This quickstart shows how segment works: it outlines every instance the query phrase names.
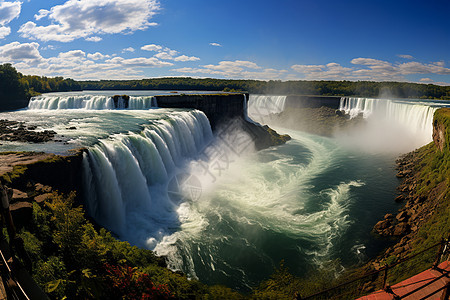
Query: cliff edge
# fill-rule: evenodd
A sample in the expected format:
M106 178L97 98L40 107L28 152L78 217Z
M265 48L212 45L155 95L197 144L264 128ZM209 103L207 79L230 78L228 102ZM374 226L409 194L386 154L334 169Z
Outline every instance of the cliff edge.
M405 203L396 215L388 214L374 226L374 233L386 237L394 237L399 239L394 245L388 248L376 259L371 263L375 268L379 268L387 261L392 262L421 251L431 245L437 243L444 238L448 238L450 234L450 114L450 108L441 108L435 112L433 123L433 142L401 157L397 160L398 177L400 182L398 189L399 194L395 201ZM416 270L412 267L411 274Z

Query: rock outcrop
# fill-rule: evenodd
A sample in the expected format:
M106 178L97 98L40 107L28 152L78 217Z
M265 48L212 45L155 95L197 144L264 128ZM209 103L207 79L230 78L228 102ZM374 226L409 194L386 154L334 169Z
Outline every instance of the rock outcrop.
M244 117L244 103L245 99L244 94L223 94L199 94L195 95L191 94L181 94L156 96L158 107L165 108L191 108L203 111L210 121L211 127L214 130L221 124L231 119Z
M13 141L35 143L40 143L47 142L53 139L56 133L51 130L40 131L36 131L37 127L35 125L27 124L23 122L4 120L0 120L0 140L7 141Z
M405 203L395 215L389 214L374 225L373 232L384 237L402 238L396 243L387 249L376 259L371 263L375 266L379 265L385 258L394 256L398 258L406 256L412 252L415 245L424 242L425 237L432 236L435 241L448 235L448 225L439 222L448 222L445 216L440 218L441 212L448 211L449 199L448 180L447 175L450 167L447 162L450 155L448 136L450 120L450 109L444 108L435 112L433 124L433 143L402 156L397 161L397 176L400 181L398 188L399 194L394 201Z

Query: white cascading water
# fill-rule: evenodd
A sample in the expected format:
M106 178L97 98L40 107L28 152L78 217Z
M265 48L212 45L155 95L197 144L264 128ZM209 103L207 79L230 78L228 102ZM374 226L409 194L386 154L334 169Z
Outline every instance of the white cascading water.
M391 145L399 145L398 151L405 152L428 143L432 141L432 125L434 113L443 103L436 104L432 102L426 102L410 100L401 100L360 98L342 97L340 101L340 110L344 111L350 118L354 118L360 115L367 120L369 126L364 128L364 132L361 132L361 139L364 136L372 138L372 141L384 140Z
M138 245L152 249L158 240L170 233L179 224L177 211L179 203L173 203L167 196L167 189L168 181L193 157L201 150L212 137L212 133L208 119L201 111L194 111L173 113L169 119L159 120L140 133L132 133L115 135L107 139L101 140L84 154L84 181L86 202L89 213L98 223L112 231L120 237Z
M247 111L252 120L264 124L267 120L267 116L269 119L271 114L276 114L280 113L284 111L287 96L279 96L257 95L250 95L248 102L248 106Z
M116 108L121 109L125 109L125 100L121 97L118 98L117 108L115 107L113 98L109 96L92 95L62 96L40 96L32 97L27 108L33 110L38 110L47 109L51 110L58 109L80 109L95 110L114 109ZM134 96L130 96L128 107L127 109L138 110L143 110L157 107L156 98L152 96L142 96L138 97Z

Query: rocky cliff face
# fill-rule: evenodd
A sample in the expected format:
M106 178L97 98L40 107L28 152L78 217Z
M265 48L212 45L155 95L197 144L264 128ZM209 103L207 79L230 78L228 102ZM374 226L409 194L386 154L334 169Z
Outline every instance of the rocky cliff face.
M400 181L398 188L399 194L395 201L405 203L395 215L388 214L374 226L373 232L382 236L402 238L393 246L388 248L372 263L376 267L381 265L385 259L392 257L399 259L435 243L442 238L446 238L450 233L450 225L448 218L450 211L450 184L448 175L450 171L450 150L449 146L450 118L450 109L443 108L436 111L433 123L433 142L401 157L397 160L398 177Z
M158 107L165 108L191 108L203 111L209 119L212 129L215 130L218 125L230 119L244 116L244 94L200 94L196 95L179 94L175 95L170 95L156 96Z
M254 141L256 149L259 150L282 144L291 139L288 135L281 135L267 126L258 126L244 120L244 101L248 100L248 95L240 94L211 94L189 95L181 94L179 95L172 95L156 96L158 107L165 108L193 108L203 111L209 119L212 129L215 130L221 125L235 121L239 123L241 128L249 134Z
M433 123L433 140L437 148L442 152L443 152L446 144L449 144L449 141L445 140L448 138L447 134L450 130L449 126L450 124L450 108L442 108L437 111Z
M81 184L82 153L83 149L74 150L72 154L67 156L49 155L40 160L34 161L19 165L14 165L12 170L2 175L2 181L15 188L26 192L30 189L34 189L34 186L38 183L44 185L50 186L55 190L65 193L75 190L80 190ZM39 154L29 153L30 156Z

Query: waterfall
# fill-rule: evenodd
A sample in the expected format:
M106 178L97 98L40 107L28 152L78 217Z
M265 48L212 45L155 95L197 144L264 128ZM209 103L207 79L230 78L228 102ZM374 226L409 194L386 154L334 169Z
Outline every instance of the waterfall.
M264 124L267 120L267 116L270 120L270 115L279 113L283 112L285 108L286 96L278 96L256 95L250 95L248 102L248 106L247 110L248 112L248 116L253 120Z
M42 109L54 110L59 109L81 109L94 110L117 109L145 110L157 107L156 98L152 96L130 96L128 101L119 96L116 104L112 96L89 95L67 96L43 96L32 97L27 108L31 110Z
M408 137L410 146L404 149L409 151L432 141L433 117L436 110L440 107L449 105L444 103L436 101L404 100L360 98L342 97L340 101L340 110L345 112L351 119L360 116L367 120L368 126L363 133L368 137L377 132L378 137L387 140L390 136L392 143L400 143ZM372 128L372 131L366 130Z
M200 153L213 136L208 119L202 111L192 111L172 113L168 119L157 120L140 133L118 134L102 140L94 146L89 148L83 157L85 197L88 212L98 223L112 231L120 237L132 242L142 240L138 235L136 228L146 228L146 239L149 235L160 239L177 221L177 203L172 203L167 194L167 186L170 180L178 171L183 169L188 161Z

